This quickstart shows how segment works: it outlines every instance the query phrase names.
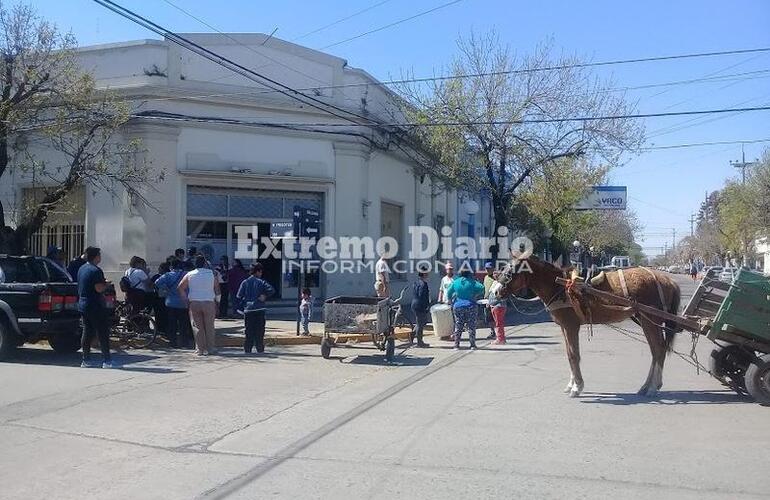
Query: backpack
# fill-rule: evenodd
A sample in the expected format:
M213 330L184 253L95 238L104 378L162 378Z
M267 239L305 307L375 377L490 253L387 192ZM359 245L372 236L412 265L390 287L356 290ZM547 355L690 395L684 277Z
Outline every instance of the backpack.
M133 288L130 280L128 276L122 276L119 282L119 287L121 291L125 293L132 289Z

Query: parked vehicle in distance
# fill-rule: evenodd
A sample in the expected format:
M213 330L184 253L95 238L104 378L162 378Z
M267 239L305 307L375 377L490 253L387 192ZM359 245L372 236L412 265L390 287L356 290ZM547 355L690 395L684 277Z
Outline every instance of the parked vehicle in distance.
M722 269L719 275L719 280L727 282L732 282L734 278L737 273L739 268L730 267L726 267Z
M682 266L676 265L672 265L667 268L667 272L674 274L680 274L684 272Z
M0 254L0 359L8 357L15 348L25 343L33 343L46 339L54 351L62 353L73 353L79 350L81 337L80 314L78 310L78 291L77 286L64 271L47 259L39 257L25 256L13 256ZM107 295L108 304L114 304L114 289Z
M610 265L616 268L626 268L630 267L630 256L614 256L611 260Z

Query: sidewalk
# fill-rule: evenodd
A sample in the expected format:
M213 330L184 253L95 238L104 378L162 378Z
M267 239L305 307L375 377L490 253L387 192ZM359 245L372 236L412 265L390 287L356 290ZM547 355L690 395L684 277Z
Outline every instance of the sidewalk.
M296 322L290 320L268 319L266 324L265 339L265 345L287 345L320 344L324 329L324 322L313 322L309 323L310 336L296 336ZM217 347L241 347L244 342L244 326L243 319L216 319ZM409 329L399 329L396 333L397 338L404 340L409 337ZM432 333L432 325L427 325L426 332Z

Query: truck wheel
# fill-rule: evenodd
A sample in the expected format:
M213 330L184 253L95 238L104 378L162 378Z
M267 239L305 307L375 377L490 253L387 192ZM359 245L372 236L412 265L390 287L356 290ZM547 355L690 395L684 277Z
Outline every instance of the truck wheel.
M60 333L51 336L48 340L49 344L56 353L61 354L71 354L77 352L81 347L81 339L78 335L71 333Z
M735 391L739 394L745 394L746 390L745 374L748 366L751 361L751 357L745 350L738 346L733 344L728 344L723 347L719 347L713 350L709 359L709 369L712 375L721 382Z
M756 359L747 369L745 377L747 389L750 395L759 403L763 405L770 405L770 353Z
M0 360L8 359L13 353L17 345L17 339L12 334L10 329L1 316L0 319Z

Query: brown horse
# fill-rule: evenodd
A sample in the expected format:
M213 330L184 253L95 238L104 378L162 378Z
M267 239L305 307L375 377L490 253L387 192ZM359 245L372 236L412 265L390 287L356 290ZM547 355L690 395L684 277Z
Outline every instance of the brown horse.
M562 285L556 283L556 278L568 278L567 271L533 257L523 259L514 259L500 274L492 291L502 299L526 287L534 291L544 303L554 321L562 328L571 373L570 380L565 390L572 398L577 396L583 391L584 383L580 368L579 331L582 324L591 323L599 324L616 323L630 318L642 327L652 354L651 366L646 380L638 392L639 395L654 396L662 385L662 371L667 352L671 349L677 325L667 324L664 333L663 322L648 315L636 312L631 308L611 305L584 294L579 299L584 307L573 307L575 296ZM680 287L666 275L647 268L630 268L625 270L603 273L593 281L595 288L624 296L639 303L677 314L680 300Z

